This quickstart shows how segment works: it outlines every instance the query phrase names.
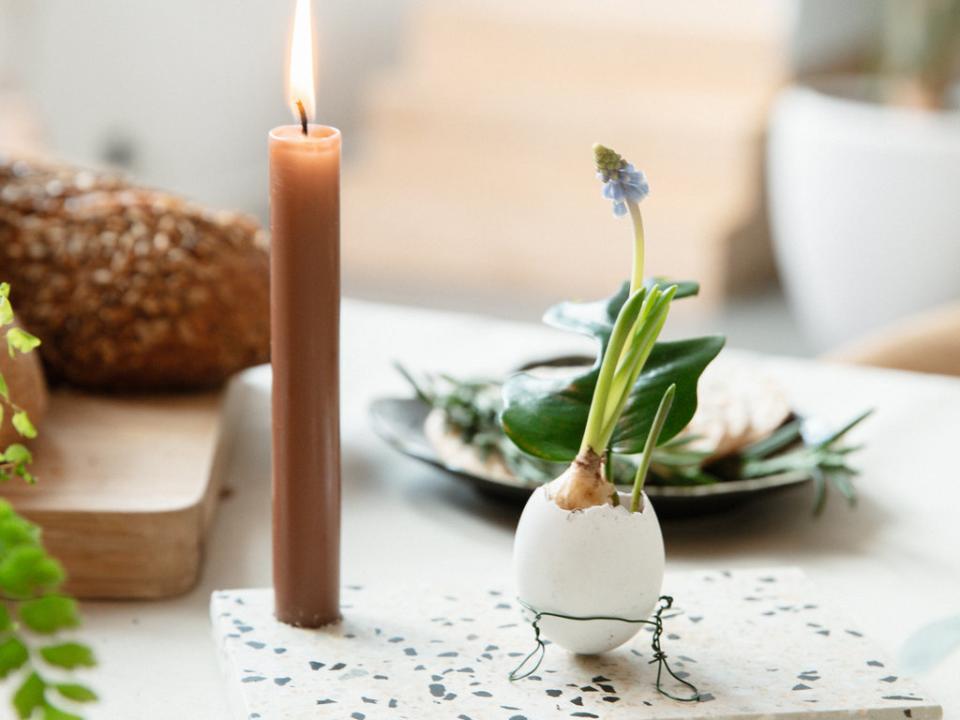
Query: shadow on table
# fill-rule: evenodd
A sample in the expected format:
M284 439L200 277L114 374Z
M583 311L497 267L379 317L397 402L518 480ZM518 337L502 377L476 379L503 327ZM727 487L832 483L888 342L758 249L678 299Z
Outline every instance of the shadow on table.
M511 534L514 532L523 506L514 500L509 500L478 491L473 487L462 482L452 481L449 475L442 471L425 468L418 463L410 461L415 470L416 480L409 482L406 491L410 500L430 513L454 514L487 522Z
M836 492L830 494L824 512L818 516L813 513L814 502L812 482L764 494L730 508L699 516L678 518L660 516L669 557L680 559L723 558L747 559L761 555L766 562L773 554L786 563L803 556L822 554L866 554L871 547L875 533L890 521L887 511L870 496L868 488L862 488L856 505L852 507ZM428 516L480 521L512 535L524 504L516 498L506 498L488 494L444 472L405 458L394 458L390 461L391 475L379 479L417 511Z
M832 554L864 554L870 551L874 534L889 521L889 513L866 492L861 491L856 505L852 507L835 492L820 516L813 514L814 499L812 485L804 485L764 497L719 514L662 522L664 538L670 557L692 559L709 556L749 557L753 555L779 555L788 562L791 555Z
M869 552L873 535L890 520L887 512L866 492L861 492L857 504L852 507L839 495L830 496L825 512L818 516L813 513L813 494L811 486L802 486L767 495L718 513L680 519L662 519L661 524L669 555L676 558L713 556L746 557L755 554L779 554L788 562L791 555L830 554L860 554ZM433 512L455 514L480 519L512 533L523 507L515 502L484 494L462 483L452 482L440 472L425 472L419 482L406 489L415 496L412 500Z

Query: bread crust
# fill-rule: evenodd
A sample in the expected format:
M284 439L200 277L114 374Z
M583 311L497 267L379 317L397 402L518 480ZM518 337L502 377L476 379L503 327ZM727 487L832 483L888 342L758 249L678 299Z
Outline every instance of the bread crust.
M254 219L241 214L209 210L171 194L132 185L122 177L69 167L0 159L0 266L4 280L11 284L18 314L26 327L43 341L40 351L49 378L91 389L137 391L199 389L218 385L237 370L269 360L269 262L266 235Z

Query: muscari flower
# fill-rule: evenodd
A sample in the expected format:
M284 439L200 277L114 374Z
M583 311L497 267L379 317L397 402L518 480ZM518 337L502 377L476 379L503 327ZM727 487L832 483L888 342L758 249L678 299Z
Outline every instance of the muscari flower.
M627 202L638 203L648 195L650 190L647 180L643 172L638 170L620 155L614 151L596 143L594 149L597 171L597 176L604 184L602 192L603 196L613 202L613 211L616 216L624 216L628 211Z

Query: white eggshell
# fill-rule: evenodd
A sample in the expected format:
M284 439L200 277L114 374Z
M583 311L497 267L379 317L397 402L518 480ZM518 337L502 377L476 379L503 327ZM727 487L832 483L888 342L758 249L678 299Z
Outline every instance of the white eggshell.
M533 492L524 509L517 528L514 546L514 570L518 598L538 610L577 616L605 616L641 619L650 616L660 595L664 569L664 549L660 526L650 501L644 495L643 512L629 512L630 495L620 493L620 506L604 505L573 511L561 509L548 496L544 487ZM595 654L611 650L633 637L643 625L604 620L582 621L545 617L540 622L542 636L577 654Z

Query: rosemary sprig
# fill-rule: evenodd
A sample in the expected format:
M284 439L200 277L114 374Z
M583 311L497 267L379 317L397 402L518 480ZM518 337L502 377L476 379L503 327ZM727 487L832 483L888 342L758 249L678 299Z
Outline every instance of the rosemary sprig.
M844 446L839 444L846 434L873 413L872 409L860 414L838 429L821 438L812 438L801 419L793 420L775 433L780 435L778 443L755 444L743 452L742 476L746 478L767 476L784 473L805 473L813 479L815 490L815 513L819 514L825 508L828 484L833 486L851 506L856 504L856 492L850 480L860 472L847 463L847 457L862 446Z

